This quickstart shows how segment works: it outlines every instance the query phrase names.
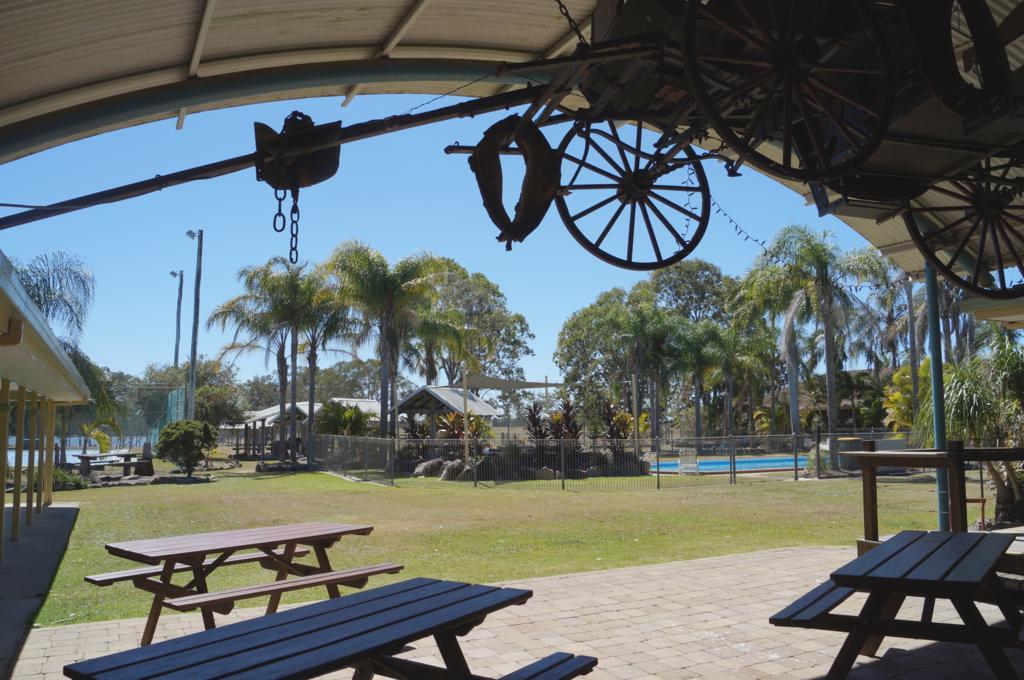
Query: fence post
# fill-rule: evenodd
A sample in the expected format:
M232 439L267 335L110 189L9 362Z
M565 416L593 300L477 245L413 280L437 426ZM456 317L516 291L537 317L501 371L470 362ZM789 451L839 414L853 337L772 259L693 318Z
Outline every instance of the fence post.
M364 476L363 481L369 481L368 472L368 463L369 447L364 445L363 449L364 457Z
M474 488L478 488L478 465L480 461L479 460L477 465L473 465L473 482ZM467 463L469 462L467 459Z
M794 472L794 481L799 481L799 474L798 469L799 465L798 446L798 436L794 433L792 436L793 460Z
M661 472L660 467L661 463L660 450L660 446L656 446L655 454L656 458L656 489L660 490L661 487L660 482L660 478Z
M398 465L398 441L395 440L389 452L389 465L391 469L391 484L394 488L396 479L396 469Z
M561 485L562 490L566 490L566 462L564 446L564 440L559 440L560 469Z
M820 424L816 426L816 438L815 455L816 459L815 463L816 475L816 479L821 479L821 455L820 451L821 439L821 430Z
M735 443L732 436L728 436L728 444L730 467L730 484L737 484L736 460Z

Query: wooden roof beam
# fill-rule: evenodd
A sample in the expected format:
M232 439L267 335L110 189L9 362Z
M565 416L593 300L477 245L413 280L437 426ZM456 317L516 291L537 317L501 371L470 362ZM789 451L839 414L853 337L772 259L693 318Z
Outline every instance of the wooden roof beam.
M374 56L375 59L381 59L389 56L411 28L416 20L428 5L431 0L413 0L413 2L389 36L380 47ZM362 83L358 83L349 87L344 96L342 106L347 106L362 89Z
M195 42L192 54L188 68L188 77L193 78L197 77L199 67L201 62L206 40L213 17L217 0L205 0L203 15L198 28ZM182 129L187 111L187 107L183 107L179 110L176 122L176 129Z

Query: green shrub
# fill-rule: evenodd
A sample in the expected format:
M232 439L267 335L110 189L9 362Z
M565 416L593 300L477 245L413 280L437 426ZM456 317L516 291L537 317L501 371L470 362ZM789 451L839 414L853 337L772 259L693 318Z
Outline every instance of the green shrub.
M89 482L81 476L67 471L63 468L59 467L54 467L53 472L53 482L55 488L70 489L81 489L89 487Z
M333 402L328 402L321 410L317 416L315 428L318 434L362 437L368 435L370 416L356 406L346 406Z
M182 420L167 425L161 431L155 449L156 454L160 459L169 460L184 470L190 478L198 463L217 447L217 432L209 423L191 420Z

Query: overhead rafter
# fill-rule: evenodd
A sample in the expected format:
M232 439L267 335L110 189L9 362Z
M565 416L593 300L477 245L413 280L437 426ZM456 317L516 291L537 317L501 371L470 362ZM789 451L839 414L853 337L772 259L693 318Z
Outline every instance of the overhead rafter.
M188 77L193 78L197 77L207 36L214 14L217 0L206 0L202 17L198 28L195 42L192 54L188 68ZM184 122L187 112L187 107L182 107L178 113L176 124L176 129L182 129Z
M538 57L541 59L551 59L560 56L578 43L578 39L575 32L570 30ZM593 21L593 15L579 24L580 31L585 34L592 29ZM498 89L496 93L503 93L520 86L515 85L505 85Z
M407 33L431 0L413 0L413 2L389 36L375 53L374 58L379 59L390 56L392 52ZM362 82L349 87L344 96L342 106L347 106L362 89Z

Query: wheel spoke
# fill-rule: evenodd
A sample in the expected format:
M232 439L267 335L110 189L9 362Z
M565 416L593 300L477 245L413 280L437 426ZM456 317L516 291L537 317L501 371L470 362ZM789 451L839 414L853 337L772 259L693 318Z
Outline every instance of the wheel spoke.
M806 91L815 107L819 109L829 120L844 138L852 149L858 148L858 142L854 140L852 135L853 131L844 123L834 115L828 107L821 101L819 96L813 89L801 84L801 87ZM862 134L862 140L865 138Z
M605 199L576 214L572 215L572 219L574 222L590 214L617 199L616 195L613 195Z
M659 245L654 233L653 227L651 221L644 203L640 203L640 209L656 258L659 263L663 261Z
M643 125L641 121L636 121L636 141L635 146L637 154L634 157L634 163L633 170L634 174L639 171L640 153L642 149L642 141Z
M758 49L767 55L771 55L771 48L760 40L755 36L739 28L735 27L716 16L705 6L701 6L697 9L701 14L720 26L726 31L731 33L745 42Z
M989 220L993 249L996 258L995 267L999 281L1000 287L1005 290L1007 286L1006 285L1001 246L998 236L998 227L994 220Z
M628 167L628 163L622 167L598 144L596 140L591 139L591 143L592 147L601 157L605 159L612 168L621 175L625 175Z
M670 222L649 198L645 198L644 202L676 240L680 248L684 248L688 245L687 241L683 238Z
M766 72L761 74L757 74L738 85L727 90L721 94L714 101L715 105L722 109L726 108L725 104L732 103L727 100L738 98L741 95L754 88L768 78L772 72Z
M948 196L962 200L966 200L970 201L972 198L971 196L960 193L946 189L938 185L936 185L931 187L931 189L938 192Z
M615 141L614 142L621 158L623 168L629 168L629 163L624 150L623 149L623 143L618 133L618 131L614 121L608 120L608 126L611 134Z
M626 259L629 263L633 261L633 251L635 231L636 203L634 202L630 202L630 212L628 238L627 249L627 255Z
M923 206L905 209L905 212L914 213L947 212L967 211L973 209L973 206L967 205L960 206Z
M764 39L764 43L768 45L772 43L773 39L769 33L764 29L756 18L749 10L744 0L736 0L736 3L751 25Z
M723 55L704 53L697 53L696 55L699 60L720 63L724 63L753 66L765 68L772 68L771 62L765 59L760 59L739 57L728 55Z
M700 221L700 217L690 210L672 201L661 196L653 191L650 191L648 196L674 209L699 223Z
M936 231L930 233L926 235L922 235L923 241L929 241L948 232L974 216L973 214L968 214L949 224Z
M820 133L810 116L806 103L798 88L794 88L793 94L804 125L807 129L814 148L819 158L820 168L821 171L827 173L831 165L831 158L826 152L824 146L820 137Z
M877 112L867 106L859 101L841 92L811 73L809 77L809 82L813 82L817 88L848 104L877 119L879 117Z
M956 262L976 231L981 221L981 217L979 215L973 222L967 234L960 243L953 256L947 263L946 267L951 270Z
M674 185L667 185L655 184L651 187L660 191L678 191L692 193L698 193L704 191L701 187L681 185L678 186Z
M1000 217L996 217L996 223L997 227L1003 235L1003 237L1014 259L1017 268L1022 277L1024 277L1024 264L1020 256L1019 249L1015 247L1012 241L1008 235L1008 226ZM1020 239L1019 233L1017 236Z
M600 248L602 243L609 233L625 208L626 203L620 203L620 204L609 221L602 231L598 238L594 243L595 247Z
M584 167L594 172L614 181L619 181L621 177L612 174L590 163L562 151L562 157L582 167Z
M581 184L561 187L562 189L571 191L580 190L618 189L620 185L608 183L610 184Z
M772 85L764 99L758 107L750 122L740 137L741 142L745 145L749 145L749 140L759 124L763 120L773 101L775 94L778 90L782 80L781 74L773 81Z
M986 240L988 229L988 220L982 220L982 227L980 237L979 249L977 254L971 283L976 286L981 274L981 270L983 263L985 251Z
M810 68L811 73L825 73L849 75L864 75L879 76L883 74L883 70L857 67L847 67L829 66L815 65Z
M782 165L787 168L792 167L792 127L791 102L793 85L791 78L786 78L784 85L783 98L783 114L782 118L783 130L783 146Z

